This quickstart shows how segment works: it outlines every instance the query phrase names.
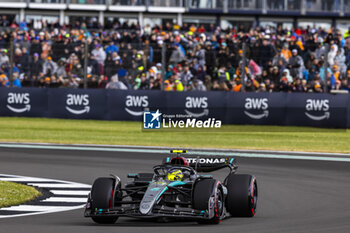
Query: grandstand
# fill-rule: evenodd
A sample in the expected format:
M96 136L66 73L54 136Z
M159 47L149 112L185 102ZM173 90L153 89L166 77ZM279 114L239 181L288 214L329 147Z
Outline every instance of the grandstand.
M122 23L124 20L139 22L141 26L148 23L161 25L170 22L182 25L183 23L218 24L225 27L243 25L247 27L255 26L259 25L263 26L268 25L276 26L280 23L285 27L307 26L324 27L328 29L335 25L343 30L347 30L347 25L346 20L350 15L350 2L346 0L252 0L245 1L241 0L129 0L12 0L14 1L0 0L0 7L2 15L7 15L11 20L15 19L17 22L32 19L41 19L51 21L58 22L62 25L68 22L73 22L77 20L87 20L91 19L96 20L102 25L107 24L109 20L117 17Z
M348 91L350 74L349 30L346 21L350 14L350 2L343 0L322 1L316 0L251 0L247 1L237 0L190 0L186 1L172 0L50 0L8 1L0 0L0 8L2 15L0 21L0 86L96 88L155 90L159 89L180 91L193 90L201 91L213 90L264 92L311 92Z

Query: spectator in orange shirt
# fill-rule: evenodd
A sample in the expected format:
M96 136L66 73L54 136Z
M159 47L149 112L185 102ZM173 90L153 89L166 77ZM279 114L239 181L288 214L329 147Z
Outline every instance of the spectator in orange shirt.
M240 78L236 78L235 81L235 85L233 87L233 91L236 92L241 92L242 86Z
M284 44L284 45L281 51L282 55L288 63L289 59L292 55L291 50L290 52L288 44Z
M334 76L337 81L341 79L341 77L342 79L341 74L339 70L339 67L337 65L333 65L332 70Z
M164 90L165 91L172 91L173 89L174 83L169 81L171 80L169 79L170 80L165 80L164 83L164 88L163 86Z

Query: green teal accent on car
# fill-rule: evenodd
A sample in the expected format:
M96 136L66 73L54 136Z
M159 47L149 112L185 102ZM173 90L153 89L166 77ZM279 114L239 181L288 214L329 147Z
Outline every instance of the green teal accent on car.
M175 181L173 182L168 185L161 191L156 199L157 201L165 191L168 190L168 187L172 187L186 184L186 182L180 181Z
M135 177L139 175L136 173L128 173L128 176L132 176Z
M230 162L231 164L234 160L234 158L231 158Z
M152 188L151 191L157 191L161 188L155 187L157 188Z
M172 187L186 184L186 182L180 181L175 181L171 183L167 186Z

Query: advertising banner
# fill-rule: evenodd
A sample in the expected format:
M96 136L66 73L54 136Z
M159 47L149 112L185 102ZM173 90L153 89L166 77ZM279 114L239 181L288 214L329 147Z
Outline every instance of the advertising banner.
M342 94L290 93L243 93L221 92L171 92L130 90L62 89L24 88L0 88L0 116L48 117L57 118L86 119L142 121L145 112L159 112L170 121L173 115L178 119L192 117L200 120L211 119L219 120L224 124L278 125L305 126L336 128L350 128L350 95Z
M165 98L166 96L166 111L161 113L169 116L176 115L181 116L175 118L187 118L190 116L197 119L212 118L217 120L221 120L224 124L226 113L226 92L206 92L194 91L192 92L167 92ZM185 117L181 117L182 114Z
M47 91L49 91L45 89L31 88L0 88L0 116L12 116L35 117L47 117L48 99Z
M275 125L284 125L286 118L286 93L227 93L227 122L230 124L242 124Z
M287 104L286 125L305 126L326 127L337 128L346 128L347 126L348 117L347 115L349 99L348 95L341 94L339 95L326 94L306 93L291 93L287 95L286 105Z
M130 91L118 90L120 91L112 90L107 90L107 105L108 113L107 120L126 120L141 121L143 117L143 112L148 111L155 111L158 109L162 112L166 106L166 102L165 93L160 91L140 91L142 90L134 91Z
M70 89L48 89L48 99L49 103L48 105L49 117L58 118L86 119L104 119L107 113L106 96L106 90L94 90L74 89Z

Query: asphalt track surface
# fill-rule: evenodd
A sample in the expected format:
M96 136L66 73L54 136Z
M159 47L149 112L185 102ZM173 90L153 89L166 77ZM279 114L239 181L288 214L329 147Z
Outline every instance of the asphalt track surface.
M277 232L285 233L308 232L340 232L345 233L350 232L350 162L334 162L278 159L238 158L239 168L238 173L248 173L256 175L259 188L259 196L257 213L254 218L232 218L224 220L220 225L200 225L194 222L177 222L161 223L154 221L129 218L119 218L115 225L96 225L89 219L83 217L83 209L57 213L4 219L0 219L1 232L16 233L31 233L44 232L57 233L68 232L81 233L92 232L96 233L121 232L129 233L134 232L174 232L179 233L186 232L250 232L264 232L268 233ZM96 177L103 176L113 173L121 177L125 182L127 173L136 172L151 172L152 166L160 163L164 155L160 154L115 152L32 149L18 149L0 148L0 173L67 180L82 183L91 184ZM220 177L224 177L225 171L214 173Z

